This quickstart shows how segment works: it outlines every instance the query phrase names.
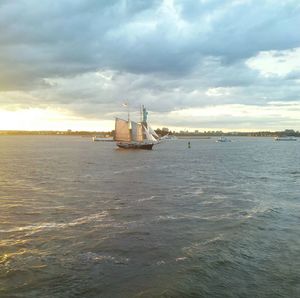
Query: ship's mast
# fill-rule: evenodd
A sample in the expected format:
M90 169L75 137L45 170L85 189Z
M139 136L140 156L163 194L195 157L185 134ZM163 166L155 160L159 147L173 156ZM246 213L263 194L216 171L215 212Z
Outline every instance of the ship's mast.
M130 116L129 103L127 100L126 103L125 103L127 107L128 119L128 123L130 123Z
M147 117L148 113L145 107L144 106L143 104L142 109L142 122L145 127L147 127Z
M129 102L127 99L123 105L125 107L127 107L128 121L128 128L131 129L130 113Z
M142 112L143 114L142 109L142 105L140 105L140 121L142 124L143 121L143 119Z

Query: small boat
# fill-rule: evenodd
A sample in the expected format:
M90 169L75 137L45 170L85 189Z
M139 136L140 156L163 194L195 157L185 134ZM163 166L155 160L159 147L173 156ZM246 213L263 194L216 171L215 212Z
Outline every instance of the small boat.
M143 116L141 122L135 122L130 120L129 110L128 113L128 120L117 118L115 120L115 130L114 141L116 141L116 145L120 148L125 149L137 149L152 150L153 145L158 143L155 137L150 132L150 127L147 122L147 113L145 108L143 106Z
M225 137L221 137L215 142L231 142L231 140Z
M113 140L113 138L109 137L101 137L95 136L91 138L93 139L92 140L95 142L101 141L102 142L112 142Z
M96 136L95 136L91 139L95 142L98 141L102 141L103 139L103 138Z
M163 141L177 140L177 137L173 135L170 135L168 132L168 134L161 137L160 140Z
M286 136L278 137L278 136L273 139L276 141L298 141L296 140L298 139L293 136Z

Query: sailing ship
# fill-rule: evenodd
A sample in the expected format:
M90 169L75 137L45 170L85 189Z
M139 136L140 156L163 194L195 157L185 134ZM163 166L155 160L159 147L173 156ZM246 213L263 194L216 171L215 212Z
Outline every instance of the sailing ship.
M296 140L298 139L293 136L278 136L273 139L276 141L298 141Z
M120 118L115 118L115 131L114 140L116 141L116 145L121 148L126 149L141 149L152 150L152 147L157 143L157 139L154 136L149 130L153 131L147 122L147 115L148 113L144 107L141 112L142 116L141 122L135 122L130 120L129 108L128 111L128 121Z
M231 140L225 137L222 137L222 136L215 141L217 142L223 142L221 143L226 142L231 142Z

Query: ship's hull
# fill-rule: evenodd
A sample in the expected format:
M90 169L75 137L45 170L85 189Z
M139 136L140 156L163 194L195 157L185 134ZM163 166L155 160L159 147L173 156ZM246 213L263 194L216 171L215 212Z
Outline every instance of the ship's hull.
M117 143L117 145L119 148L126 149L139 149L148 150L152 150L152 148L154 144L152 143L146 144L130 143Z
M231 142L231 140L226 138L220 138L215 142Z
M297 141L297 139L293 137L277 137L273 140L278 141Z

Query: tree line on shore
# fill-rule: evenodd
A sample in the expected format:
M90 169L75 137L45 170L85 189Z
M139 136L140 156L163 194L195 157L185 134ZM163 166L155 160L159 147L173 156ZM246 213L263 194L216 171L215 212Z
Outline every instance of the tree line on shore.
M300 132L292 129L288 129L281 131L268 131L246 132L234 132L212 131L207 131L201 132L197 130L193 132L186 131L182 131L178 132L172 131L166 128L160 129L159 128L155 130L159 136L163 136L168 134L178 136L208 137L215 136L247 136L264 137L287 136L291 136L300 137ZM73 136L85 136L87 137L92 136L109 137L113 137L114 134L114 130L110 131L74 131L70 130L64 131L33 131L11 130L1 130L0 135L51 135L66 136L64 135Z

